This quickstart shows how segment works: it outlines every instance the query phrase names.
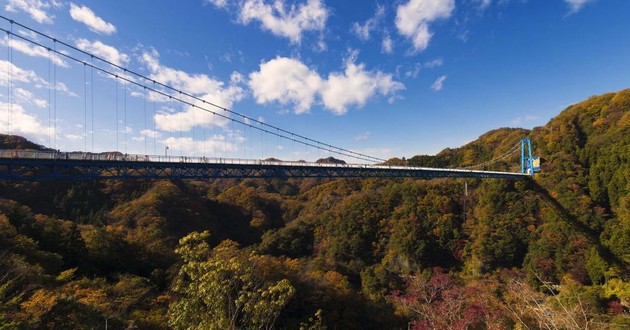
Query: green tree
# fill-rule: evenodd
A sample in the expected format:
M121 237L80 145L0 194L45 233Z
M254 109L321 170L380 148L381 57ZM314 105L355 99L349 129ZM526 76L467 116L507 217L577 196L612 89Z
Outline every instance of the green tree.
M207 242L210 235L207 230L201 233L195 232L181 239L176 252L181 258L183 263L172 289L178 295L178 299L169 307L169 324L176 329L271 329L280 312L296 290L286 278L276 282L267 281L256 272L256 255L245 253L239 249L238 244L232 241L224 241L212 250Z

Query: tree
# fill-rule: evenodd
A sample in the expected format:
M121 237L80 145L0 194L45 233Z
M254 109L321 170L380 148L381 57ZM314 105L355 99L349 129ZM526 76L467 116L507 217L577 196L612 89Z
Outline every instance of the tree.
M184 262L172 288L179 298L169 307L169 324L176 329L239 329L243 328L262 329L271 329L280 312L296 290L286 278L276 282L267 281L256 272L256 254L247 254L239 249L238 244L232 241L224 241L212 250L207 242L210 235L207 230L201 233L194 232L181 239L176 252Z
M432 272L409 277L405 292L394 291L391 296L392 301L405 313L412 319L409 325L411 329L459 329L484 328L502 328L504 316L496 301L495 297L481 290L481 286L472 285L466 286L459 284L455 279L436 267Z

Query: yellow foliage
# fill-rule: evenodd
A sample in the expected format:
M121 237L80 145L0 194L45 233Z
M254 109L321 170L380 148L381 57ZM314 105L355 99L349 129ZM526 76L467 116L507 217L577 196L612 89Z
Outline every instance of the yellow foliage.
M340 292L345 293L349 293L351 289L347 278L343 275L335 271L329 271L324 274L324 280L331 285Z
M57 281L64 282L68 281L74 278L74 276L78 268L75 267L61 272L56 278Z
M58 298L55 294L44 289L40 289L35 292L29 299L21 304L22 311L26 313L30 318L38 318L50 311L55 305L58 299Z

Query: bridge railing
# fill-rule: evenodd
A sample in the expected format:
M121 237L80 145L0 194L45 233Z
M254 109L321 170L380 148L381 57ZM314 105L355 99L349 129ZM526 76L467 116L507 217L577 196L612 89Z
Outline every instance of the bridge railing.
M41 150L0 149L0 159L34 160L32 159L48 160L71 161L98 161L121 162L143 162L166 163L214 164L241 165L299 166L302 167L319 167L371 169L383 169L400 170L439 171L463 173L492 173L501 174L506 172L486 171L481 171L466 169L429 168L425 167L401 166L362 164L315 163L317 162L293 161L263 160L232 158L173 156L158 155L123 154L119 152L105 152L101 153L81 152L68 152Z
M46 151L38 150L6 149L0 149L0 158L7 159L34 159L57 160L77 160L100 161L141 162L191 163L198 164L215 164L260 165L310 166L329 167L360 167L373 166L368 164L342 164L320 163L301 161L288 161L247 159L239 158L203 157L177 156L129 154L123 154L119 152L105 152L101 153L79 152Z

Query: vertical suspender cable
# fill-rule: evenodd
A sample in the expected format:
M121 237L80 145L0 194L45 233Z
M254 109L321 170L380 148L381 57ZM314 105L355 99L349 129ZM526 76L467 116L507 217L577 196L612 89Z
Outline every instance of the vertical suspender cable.
M52 107L52 101L51 96L52 92L51 88L51 69L52 61L50 48L48 48L48 103L48 147L51 148L53 147L52 142L52 131L51 127Z
M232 150L233 158L237 158L237 153L236 142L237 144L236 137L236 124L234 120L232 118L232 127L231 131L232 143L232 147L231 145Z
M10 98L9 107L10 118L9 123L9 134L13 134L12 120L13 114L13 102L14 102L12 77L13 61L12 39L13 31L13 22L11 22L10 27L9 41L10 63L10 78L9 76L10 81L9 86L10 84L10 89L9 100Z
M124 108L124 125L123 129L124 131L124 150L126 155L127 153L127 85L128 84L124 83L124 93L123 97L124 103L123 110Z
M251 121L248 121L248 126L249 128L247 129L248 133L249 147L248 154L248 158L253 158L252 139L252 128ZM246 118L245 116L244 119Z
M118 114L119 110L118 97L118 77L116 74L115 79L115 101L116 121L116 151L120 151L119 144L119 118Z
M156 147L157 131L157 125L155 117L156 116L157 108L157 103L154 99L153 101L153 134L152 132L153 138L153 145L154 149L153 154L156 155L156 151L157 145ZM154 90L155 88L155 81L154 83Z
M90 85L91 93L90 91L91 104L90 109L91 107L91 151L94 152L94 69L93 62L94 58L92 55L91 60L91 65L92 63L91 70Z
M180 157L183 157L183 134L182 121L180 118L179 122L180 148ZM183 111L183 103L178 101L177 101L179 104L180 115ZM181 100L181 96L180 94L180 98ZM181 95L181 92L180 93Z
M192 105L190 110L192 113L192 128L191 126L192 134L192 143L193 147L192 152L194 153L190 156L194 156L195 150L196 152L195 143L195 107L193 106Z
M8 61L7 70L7 104L6 108L7 112L7 131L10 136L11 126L10 128L11 118L11 83L12 65L13 65L10 52L11 48L11 36L9 32L7 32L7 63Z
M53 133L54 149L57 150L57 115L57 95L56 70L57 65L55 63L53 66L53 122ZM56 47L56 39L53 39L53 50L55 54L57 52Z
M205 158L206 154L206 143L208 143L208 141L206 137L206 127L207 129L205 122L204 124L204 120L201 121L201 122L203 126L203 155ZM201 116L203 116L204 115L202 111Z
M87 77L86 64L85 61L83 66L84 86L84 152L88 153L87 152L87 137L88 139L87 132Z
M7 109L7 116L8 134L11 135L12 133L12 105L13 101L12 96L12 69L13 65L12 46L12 40L11 33L7 31L7 38L8 42L7 55L9 64L8 67L8 78L7 89L8 87L7 96L8 100ZM11 24L11 31L12 29L12 22Z
M147 153L147 135L146 137L147 131L147 90L145 86L144 91L144 144L145 156Z

